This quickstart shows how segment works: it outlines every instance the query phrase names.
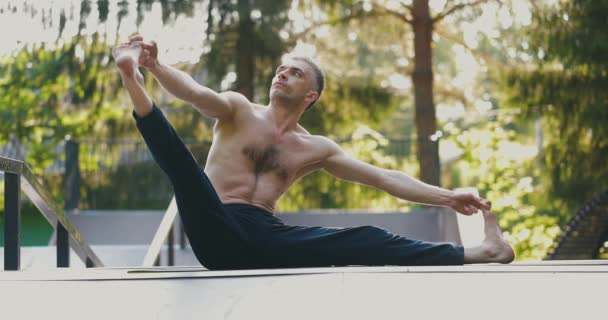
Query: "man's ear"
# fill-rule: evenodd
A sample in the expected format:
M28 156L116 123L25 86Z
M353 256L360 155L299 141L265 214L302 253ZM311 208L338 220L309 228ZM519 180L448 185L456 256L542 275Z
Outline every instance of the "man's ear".
M319 96L318 92L314 91L309 91L307 94L305 99L309 104L317 100Z

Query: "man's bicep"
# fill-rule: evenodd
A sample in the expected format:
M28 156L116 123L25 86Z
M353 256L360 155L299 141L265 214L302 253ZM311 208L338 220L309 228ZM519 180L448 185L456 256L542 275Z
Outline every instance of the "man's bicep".
M355 182L372 186L379 187L383 180L383 169L374 166L356 159L337 147L338 149L334 147L331 154L323 163L323 169L332 175L343 180Z
M192 95L191 104L201 113L208 117L219 119L224 119L231 118L234 114L236 110L235 96L239 93L227 92L218 93L211 89L201 86L196 88Z

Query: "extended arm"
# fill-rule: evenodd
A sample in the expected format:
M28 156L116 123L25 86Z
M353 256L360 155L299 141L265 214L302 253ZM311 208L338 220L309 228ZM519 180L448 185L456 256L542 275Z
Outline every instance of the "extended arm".
M218 93L213 90L203 86L197 82L188 74L171 66L159 62L158 57L158 49L155 42L147 43L143 43L143 36L135 36L130 38L130 43L141 45L143 50L139 60L140 65L146 68L159 82L168 92L180 99L192 104L198 111L207 116L212 118L221 119L231 118L235 111L233 100L239 94L232 92Z
M478 209L490 210L490 202L470 194L460 193L427 184L420 181L402 172L380 168L355 159L343 151L336 143L328 139L327 144L327 156L323 162L323 168L329 173L341 179L371 186L384 191L396 197L406 200L423 204L450 207L463 214L469 215L477 212Z
M230 93L218 93L197 83L191 76L184 72L166 64L159 63L148 69L159 82L168 92L181 99L191 104L200 112L206 116L213 118L223 119L232 117L234 110L233 105L230 100Z

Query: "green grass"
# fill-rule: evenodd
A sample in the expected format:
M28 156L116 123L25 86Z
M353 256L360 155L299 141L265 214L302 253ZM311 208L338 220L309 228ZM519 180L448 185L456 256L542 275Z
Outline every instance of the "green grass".
M46 246L53 231L53 229L45 218L34 208L23 208L21 216L21 246ZM4 246L4 212L0 211L0 246Z

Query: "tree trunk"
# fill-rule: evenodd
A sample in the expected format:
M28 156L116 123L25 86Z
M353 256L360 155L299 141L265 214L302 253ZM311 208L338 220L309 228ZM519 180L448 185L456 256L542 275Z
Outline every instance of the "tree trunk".
M254 31L254 25L251 19L251 7L250 0L238 0L239 26L239 35L236 47L236 72L237 76L236 83L236 90L247 97L252 102L254 98L254 84L255 62Z
M440 167L438 149L438 141L433 141L429 138L437 131L435 105L434 107L433 94L432 51L431 46L432 41L433 23L430 13L428 0L414 0L413 4L414 14L413 26L414 32L414 50L415 50L413 78L413 85L415 100L415 119L418 141L417 156L420 168L420 179L425 182L434 185L440 186Z

